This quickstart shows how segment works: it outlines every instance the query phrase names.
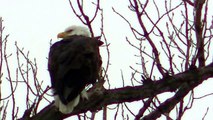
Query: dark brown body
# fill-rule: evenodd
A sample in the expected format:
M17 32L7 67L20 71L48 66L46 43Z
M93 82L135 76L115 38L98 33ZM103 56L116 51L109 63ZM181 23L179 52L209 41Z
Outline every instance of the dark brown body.
M50 74L52 86L55 95L59 95L59 97L63 104L67 104L80 94L83 89L84 89L86 85L95 83L98 77L102 62L100 57L99 50L99 46L103 44L103 42L99 41L98 38L93 38L75 35L57 42L51 46L49 54L48 65L48 69Z

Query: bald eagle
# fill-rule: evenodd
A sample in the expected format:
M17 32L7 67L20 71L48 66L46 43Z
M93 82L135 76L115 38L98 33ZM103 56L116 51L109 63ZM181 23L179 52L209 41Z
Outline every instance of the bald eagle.
M98 39L100 37L91 37L90 32L86 28L78 26L72 26L67 28L64 32L58 34L58 38L62 38L62 40L53 44L50 49L48 61L48 68L50 75L53 92L55 101L55 105L59 110L61 112L65 114L72 112L74 108L79 104L80 98L84 98L88 99L85 88L87 85L95 83L98 77L102 62L99 52L99 47L104 43Z

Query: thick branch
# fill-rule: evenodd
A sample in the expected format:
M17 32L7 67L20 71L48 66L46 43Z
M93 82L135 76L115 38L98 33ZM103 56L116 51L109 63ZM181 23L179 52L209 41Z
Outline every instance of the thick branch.
M89 100L87 101L81 101L81 102L71 114L67 115L63 115L57 111L55 107L52 105L47 106L47 107L42 110L36 115L33 118L34 120L43 118L48 119L54 120L58 120L74 115L82 113L89 111L94 111L99 110L104 106L106 105L119 103L126 102L131 102L147 98L153 97L161 93L166 92L173 92L178 90L178 91L174 97L178 98L178 99L174 101L172 97L166 101L162 104L160 105L159 109L163 109L167 108L165 112L166 112L172 109L178 103L180 99L184 98L187 93L205 80L209 78L213 77L213 63L209 64L211 65L197 69L189 70L182 73L177 74L171 77L168 77L160 80L145 84L141 86L131 87L130 86L122 88L108 90L100 91L91 91L92 93Z
M205 66L205 62L204 49L204 40L202 36L203 28L202 17L202 8L205 2L205 0L196 0L195 3L195 16L194 20L195 28L196 35L197 45L198 53L197 51L197 56L199 64L199 67L201 67Z
M194 83L194 81L192 81L187 84L182 84L180 89L177 92L172 98L168 99L157 107L157 109L153 111L146 116L142 118L144 119L141 120L155 120L161 116L162 114L166 114L170 112L182 99L183 101L183 99L192 89L198 85L199 84L195 84L200 82L198 82ZM200 80L198 79L197 79L198 81Z

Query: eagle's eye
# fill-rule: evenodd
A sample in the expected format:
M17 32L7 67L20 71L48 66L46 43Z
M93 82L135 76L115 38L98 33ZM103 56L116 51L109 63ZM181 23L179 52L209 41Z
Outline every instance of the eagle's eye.
M69 29L71 30L67 30L66 33L69 33L73 31L73 29Z

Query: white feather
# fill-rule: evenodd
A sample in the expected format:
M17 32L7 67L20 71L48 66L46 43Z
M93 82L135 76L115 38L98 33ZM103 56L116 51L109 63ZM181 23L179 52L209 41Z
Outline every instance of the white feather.
M91 35L88 29L85 27L73 25L74 26L71 26L65 29L65 32L70 32L66 35L70 36L75 35L80 35L88 37L91 37Z
M61 112L65 114L71 113L75 107L79 104L80 100L80 96L82 99L87 99L88 101L89 98L85 89L81 92L82 93L78 95L74 100L70 101L67 105L63 104L61 100L60 100L58 95L55 95L54 97L55 101L55 105L59 110Z
M73 110L78 104L80 100L80 95L79 95L73 100L66 105L63 104L59 98L59 97L57 94L55 97L54 95L55 101L55 105L59 110L61 112L65 114L71 113Z

